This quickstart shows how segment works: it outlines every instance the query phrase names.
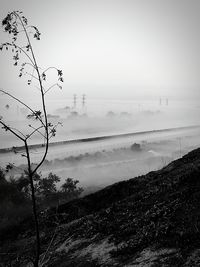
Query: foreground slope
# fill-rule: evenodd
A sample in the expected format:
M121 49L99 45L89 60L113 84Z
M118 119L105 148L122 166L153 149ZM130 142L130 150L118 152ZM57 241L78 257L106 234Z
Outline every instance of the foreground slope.
M112 185L98 192L63 205L57 209L53 209L41 215L43 252L52 240L47 257L48 262L45 266L123 266L200 266L200 149L196 149L182 158L171 163L159 171L151 172L145 175ZM19 235L17 240L12 245L12 249L20 251L23 243L23 252L29 253L32 241L31 232Z

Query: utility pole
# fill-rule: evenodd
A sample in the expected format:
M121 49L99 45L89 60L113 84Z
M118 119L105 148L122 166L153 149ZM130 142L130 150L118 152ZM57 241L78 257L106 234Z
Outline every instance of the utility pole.
M82 107L84 110L86 99L86 95L84 93L82 96Z
M75 93L73 96L73 108L76 109L77 97Z

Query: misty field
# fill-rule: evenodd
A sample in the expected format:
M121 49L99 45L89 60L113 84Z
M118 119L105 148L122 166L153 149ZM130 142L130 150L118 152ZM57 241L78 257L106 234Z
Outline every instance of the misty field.
M74 108L73 99L69 98L63 98L63 100L52 100L47 103L49 118L53 123L60 122L62 123L62 127L58 127L56 135L51 141L51 142L82 138L86 138L94 136L98 136L116 134L121 134L131 132L154 130L195 125L199 125L200 107L198 101L182 100L166 100L164 97L160 104L159 99L147 100L142 99L136 100L95 99L87 99L87 103L83 108L79 102ZM22 108L5 97L4 101L5 105L0 105L0 114L7 119L9 124L25 133L28 133L30 121L25 118L29 113L27 109ZM0 148L4 148L22 145L20 141L15 138L12 134L0 129ZM34 144L41 142L40 137L36 135L31 141ZM33 108L37 108L37 104L30 100L30 104ZM33 121L30 122L34 125ZM8 104L9 108L6 105Z
M44 174L51 172L58 174L63 180L68 177L76 179L80 181L80 185L85 188L85 193L96 190L117 181L131 178L161 168L171 161L180 157L189 151L197 147L200 142L200 128L195 129L181 130L163 133L145 134L134 136L87 142L71 143L64 145L51 146L44 165L42 166L41 171ZM67 106L64 106L64 102L54 102L50 107L49 120L55 122L59 121L63 123L57 130L56 137L50 141L55 142L108 135L120 134L124 134L132 132L149 131L171 128L199 125L199 119L200 108L197 102L176 101L159 103L158 101L126 101L108 100L106 101L88 100L87 111L78 106L75 110L68 99ZM27 126L29 122L26 118L27 111L18 107L10 105L6 111L5 107L1 106L1 112L6 114L10 119L10 124L19 128L24 132L29 131ZM24 167L26 158L21 157L21 153L16 154L12 153L0 153L0 160L2 168L9 163L13 163L17 166ZM23 145L19 142L16 142L15 138L2 130L0 133L0 148L4 148ZM41 156L42 149L32 149L31 154L32 162L37 162ZM139 144L140 148L138 151L130 147L135 143ZM32 140L32 144L38 144L37 136ZM15 169L11 175L15 175L20 172Z
M173 160L182 156L191 150L198 147L200 140L200 127L192 128L162 132L142 134L135 136L121 137L89 142L76 142L63 145L50 146L49 152L45 162L41 169L43 175L53 172L61 177L61 183L68 177L76 179L80 181L80 185L84 187L84 194L95 191L103 187L111 184L115 182L138 176L160 168L166 165ZM10 152L0 154L0 158L3 165L9 161L14 162L23 169L25 161L21 155ZM36 163L41 154L42 148L33 149L31 155L33 159ZM16 168L8 175L18 175L20 171Z
M198 146L200 142L200 128L142 135L102 140L90 142L74 143L63 145L50 146L48 154L45 163L40 170L44 174L51 172L58 174L62 178L61 182L68 177L76 179L80 181L80 185L84 187L85 193L96 190L117 181L131 178L160 168ZM83 109L79 104L75 109L72 105L71 99L63 102L54 102L50 103L49 120L55 123L59 121L63 123L57 130L56 136L50 142L55 142L108 135L124 134L133 132L148 131L197 125L199 125L199 119L200 108L197 102L183 101L169 101L169 103L156 101L148 101L88 100L87 108ZM24 132L28 131L27 111L11 104L7 110L1 105L1 113L6 115L10 120L11 124ZM21 153L16 154L12 153L0 153L0 160L2 168L9 163L15 163L16 166L24 167L26 158L21 157ZM10 134L3 131L0 131L0 148L4 148L23 145ZM41 156L42 149L32 149L31 154L32 162L37 162ZM138 143L140 146L140 151L130 148L134 143ZM39 136L36 135L31 144L38 144ZM15 175L20 172L15 170L11 175Z

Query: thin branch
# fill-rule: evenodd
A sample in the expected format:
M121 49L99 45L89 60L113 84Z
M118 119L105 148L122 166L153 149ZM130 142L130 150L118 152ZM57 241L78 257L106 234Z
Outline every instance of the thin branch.
M26 72L25 74L30 76L35 79L39 81L39 79L30 73Z
M25 31L26 36L29 44L30 46L31 51L34 62L34 63L37 73L39 80L40 87L42 100L43 110L44 111L45 123L46 138L45 151L43 156L40 162L37 166L33 171L32 174L36 173L36 172L42 164L44 161L46 157L48 151L49 141L48 123L46 109L44 97L44 92L41 77L38 67L37 63L33 50L30 40L30 39L23 23L20 17L19 18L22 24Z
M15 164L13 163L8 162L8 164L12 166L12 168L14 168L19 169L19 170L24 172L24 168L23 170L21 167L13 165Z
M37 128L35 128L31 125L28 126L30 127L35 130L33 131L29 134L28 135L26 138L27 141L35 132L38 132L42 137L46 138L45 135L44 135L38 130L44 127L43 125Z
M31 63L28 62L22 63L25 65L23 66L28 65L29 65L34 69L35 69L35 65L34 67Z
M24 139L18 134L7 125L3 122L0 120L0 124L2 124L5 128L5 129L9 131L22 141L25 142L25 139Z
M30 65L34 68L35 68L34 63L30 56L26 53L26 51L19 46L15 44L13 44L11 45L21 50L27 57L31 62L32 64Z
M6 125L3 121L0 120L0 123L4 126L5 130L9 130L11 132L17 137L24 142L28 167L27 174L29 177L31 190L32 204L32 208L34 216L36 236L36 254L33 263L35 267L39 267L38 266L40 255L40 235L35 193L34 178L37 171L44 162L48 151L50 138L54 136L56 132L56 128L59 123L54 126L50 123L48 123L48 119L45 100L45 94L52 88L59 84L54 84L45 91L45 89L43 86L46 76L44 73L51 69L55 69L58 73L59 80L63 83L62 71L54 67L49 67L43 72L39 67L37 63L37 59L34 52L30 38L32 38L27 29L31 27L35 29L35 33L33 37L39 40L40 38L40 33L36 26L27 26L27 19L18 11L13 11L12 13L8 14L5 20L7 20L8 28L11 20L11 28L12 30L8 33L12 33L16 36L19 28L21 30L25 33L25 37L27 42L27 46L21 47L14 44L18 38L14 37L11 45L14 46L16 54L13 58L16 60L15 65L17 65L18 56L18 52L23 52L29 60L27 60L31 62L29 63L22 64L22 68L20 70L20 78L24 71L24 66L27 64L33 68L32 73L26 72L26 74L39 81L39 85L40 95L42 103L42 111L35 111L22 101L16 97L8 93L1 89L0 88L0 92L4 93L24 106L32 113L26 117L38 119L41 123L39 127L30 126L33 130L27 135L25 135L19 131ZM32 165L31 162L31 156L30 151L31 147L28 143L28 139L32 137L36 132L40 134L44 139L44 145L45 147L39 163ZM44 265L44 263L47 259L46 255L49 251L55 235L56 229L45 254L42 256L42 260L41 264ZM16 22L12 26L12 16ZM29 84L32 80L31 78L28 82ZM36 74L33 72L36 71ZM11 17L10 19L9 14ZM16 25L19 24L20 26Z
M51 130L50 129L50 134L51 134L49 138L50 139L56 135L52 134L56 132L54 130L59 126L57 125L61 125L62 127L62 123L58 122L55 126L54 124L54 128L53 126Z
M19 133L25 138L27 137L19 130L13 127L8 126L11 127L9 128Z
M23 142L25 143L25 147L27 156L28 168L28 172L30 181L31 189L32 201L33 213L35 222L36 240L37 244L36 251L35 266L38 266L40 251L40 241L39 226L37 212L36 203L35 194L35 190L33 181L34 175L31 169L31 162L29 150L28 144L26 140Z
M35 28L31 25L29 25L25 27L27 28L25 29L31 28ZM22 24L22 26L23 26L23 25Z
M47 89L44 94L45 94L55 86L58 86L59 87L57 83L54 84Z
M44 73L51 69L54 69L58 71L59 70L55 67L49 67L42 72Z
M0 88L0 92L5 93L3 94L7 95L15 100L26 107L28 109L34 114L35 114L35 111L22 101L15 97L11 94L1 89ZM45 125L41 118L38 117L38 118L45 128Z
M47 261L46 262L44 261L50 249L56 234L58 226L56 226L55 230L52 237L47 249L45 252L43 257L40 263L42 267Z

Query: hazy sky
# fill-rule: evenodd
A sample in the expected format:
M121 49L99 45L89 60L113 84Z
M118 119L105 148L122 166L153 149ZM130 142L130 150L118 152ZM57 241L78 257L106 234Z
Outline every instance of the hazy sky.
M11 10L21 10L32 25L38 26L42 34L39 42L33 42L41 67L56 66L63 70L65 81L62 92L56 89L49 94L50 98L56 98L70 97L75 93L80 94L85 93L89 97L112 97L116 98L155 97L163 96L172 97L199 96L200 80L200 0L194 0L61 0L39 0L17 0L0 0L0 15L1 19ZM23 80L18 79L14 68L10 59L11 55L3 53L0 57L1 74L0 87L13 92L17 89L19 93L30 96L30 88L24 85ZM0 32L0 41L6 40L8 34Z

